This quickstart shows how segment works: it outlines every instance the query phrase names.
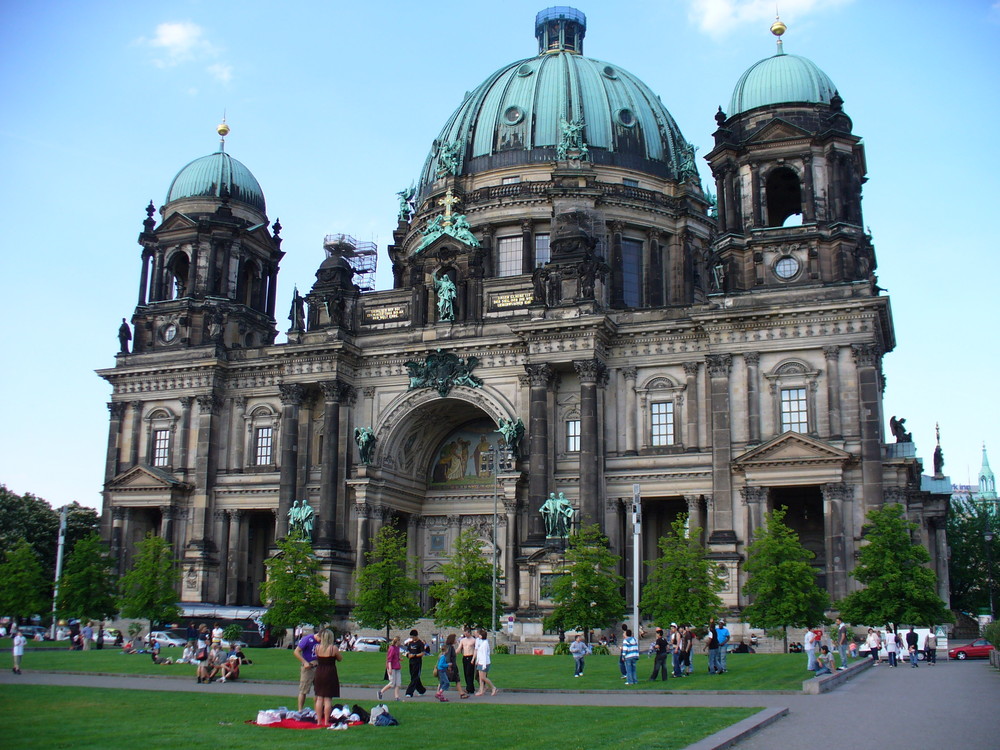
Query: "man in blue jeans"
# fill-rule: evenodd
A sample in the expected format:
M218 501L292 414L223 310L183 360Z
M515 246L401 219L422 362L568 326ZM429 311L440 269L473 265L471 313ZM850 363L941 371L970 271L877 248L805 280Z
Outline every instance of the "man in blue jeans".
M848 630L846 625L840 617L836 617L837 646L840 657L841 666L837 670L843 670L847 668L848 660Z
M719 666L722 673L727 672L726 659L730 637L730 633L727 628L725 620L720 619L717 626L716 631L719 643Z
M711 618L709 622L708 629L707 647L708 655L708 674L717 674L721 673L721 668L719 662L719 645L718 636L715 619Z

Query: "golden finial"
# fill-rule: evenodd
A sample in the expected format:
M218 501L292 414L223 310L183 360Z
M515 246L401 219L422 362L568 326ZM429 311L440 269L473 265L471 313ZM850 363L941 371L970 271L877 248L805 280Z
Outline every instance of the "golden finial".
M788 27L780 20L780 17L776 17L775 22L771 25L770 29L771 33L780 38L784 34Z
M230 133L230 128L225 121L225 118L217 127L218 134L224 138L226 136Z

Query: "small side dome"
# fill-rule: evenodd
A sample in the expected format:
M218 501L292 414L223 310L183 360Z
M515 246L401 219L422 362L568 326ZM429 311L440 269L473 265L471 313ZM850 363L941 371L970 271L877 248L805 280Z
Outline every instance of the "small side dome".
M228 198L232 201L238 201L266 214L266 207L264 195L259 183L247 167L224 151L221 150L212 154L196 159L181 169L171 183L166 199L167 203L188 198L204 197L222 199L224 191L228 192Z

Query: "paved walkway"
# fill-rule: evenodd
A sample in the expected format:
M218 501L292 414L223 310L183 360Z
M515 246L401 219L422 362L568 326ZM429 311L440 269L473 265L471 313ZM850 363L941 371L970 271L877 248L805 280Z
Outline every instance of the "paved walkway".
M983 661L943 662L934 667L922 664L917 670L905 664L893 670L884 665L864 671L842 686L823 695L750 693L742 694L613 692L534 692L506 691L496 697L472 698L471 703L486 701L499 704L564 705L682 707L709 707L758 706L769 710L757 720L772 719L771 723L733 746L740 750L810 750L827 745L843 750L947 750L1000 748L1000 673ZM29 684L185 692L245 694L274 697L260 706L295 705L295 684L286 682L245 682L199 685L191 678L75 674L26 671L18 677L7 670L0 672L0 684ZM724 732L693 745L699 750L729 747L734 734ZM341 695L347 702L375 699L373 689L344 687ZM420 700L434 701L430 693Z

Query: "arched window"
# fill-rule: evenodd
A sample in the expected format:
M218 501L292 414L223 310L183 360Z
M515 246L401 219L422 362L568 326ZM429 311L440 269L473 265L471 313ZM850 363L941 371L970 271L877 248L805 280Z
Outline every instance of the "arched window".
M182 251L177 251L170 256L165 270L164 299L182 298L188 294L188 279L190 262L187 254Z
M261 310L261 287L262 275L259 266L254 261L246 261L241 268L238 289L238 302L257 310Z
M787 220L790 216L802 213L802 193L800 180L795 171L788 167L780 167L769 173L766 182L767 221L768 227L780 227L785 225Z

